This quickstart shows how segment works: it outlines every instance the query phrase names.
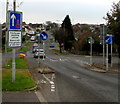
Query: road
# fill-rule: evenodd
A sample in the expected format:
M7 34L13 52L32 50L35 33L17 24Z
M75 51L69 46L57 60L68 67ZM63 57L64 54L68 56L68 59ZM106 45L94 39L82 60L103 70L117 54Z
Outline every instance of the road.
M47 75L42 75L42 77L41 78L41 74L36 72L37 75L36 76L39 81L40 86L41 84L42 89L41 91L43 95L48 102L118 102L118 75L116 74L100 73L89 70L83 67L83 59L88 60L90 60L89 59L85 57L71 55L69 56L63 56L57 55L53 53L48 49L46 49L46 56L47 56L45 60L39 60L45 65L42 65L50 68L54 70L55 72L55 74ZM27 57L28 61L30 64L32 69L35 69L39 67L38 63L38 59L33 58L33 55L30 49L27 53Z

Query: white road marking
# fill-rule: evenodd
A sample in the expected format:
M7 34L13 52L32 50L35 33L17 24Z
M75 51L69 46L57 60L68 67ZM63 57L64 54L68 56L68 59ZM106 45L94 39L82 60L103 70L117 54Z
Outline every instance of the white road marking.
M52 76L51 80L53 80L55 78L55 74L52 74Z
M55 92L55 89L51 89L51 92Z
M44 102L44 104L48 104L46 99L44 98L40 92L35 92L35 94L36 94L38 98L41 103Z
M57 61L59 60L51 59L49 60L53 61Z
M78 79L80 77L75 75L71 77L74 77L72 78Z
M51 85L51 92L55 92L55 83L48 78L43 74L43 76Z

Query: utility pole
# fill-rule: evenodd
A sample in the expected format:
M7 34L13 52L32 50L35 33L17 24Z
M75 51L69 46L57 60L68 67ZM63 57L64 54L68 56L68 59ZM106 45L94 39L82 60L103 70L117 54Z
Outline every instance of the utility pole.
M12 82L15 82L15 79L16 69L15 56L16 51L15 48L13 48L12 53ZM13 3L13 10L15 13L16 9L16 0L14 0Z

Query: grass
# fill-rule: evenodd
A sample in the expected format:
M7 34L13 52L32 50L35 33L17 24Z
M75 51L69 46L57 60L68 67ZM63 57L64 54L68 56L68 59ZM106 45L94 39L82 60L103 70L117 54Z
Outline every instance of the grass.
M36 86L36 84L31 77L31 75L29 71L27 70L17 70L16 73L16 77L15 82L12 82L12 71L10 70L3 70L2 73L2 91L24 91L24 90L32 88Z
M60 55L67 55L69 53L64 52L60 53L60 51L56 49L51 49L51 51L56 53Z
M7 52L11 52L12 50L12 48L7 48ZM5 49L1 50L3 49L0 49L0 53L5 53Z
M18 58L15 59L16 65L16 69L28 69L29 67L26 61L26 59ZM8 60L10 61L2 68L7 68L8 69L12 68L12 59Z
M30 45L32 45L32 42L29 42L27 43L18 50L20 51L27 51Z

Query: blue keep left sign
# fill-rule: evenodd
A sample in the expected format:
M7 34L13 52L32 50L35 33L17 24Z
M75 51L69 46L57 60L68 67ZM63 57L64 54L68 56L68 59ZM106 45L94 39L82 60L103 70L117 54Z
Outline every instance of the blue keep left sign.
M22 28L22 12L11 12L10 10L9 15L9 30L21 30Z
M113 38L112 40L113 36L111 34L110 36L106 36L105 39L105 43L108 44L112 44L113 42Z
M43 40L47 40L48 36L49 35L45 32L42 32L40 35L40 39Z

